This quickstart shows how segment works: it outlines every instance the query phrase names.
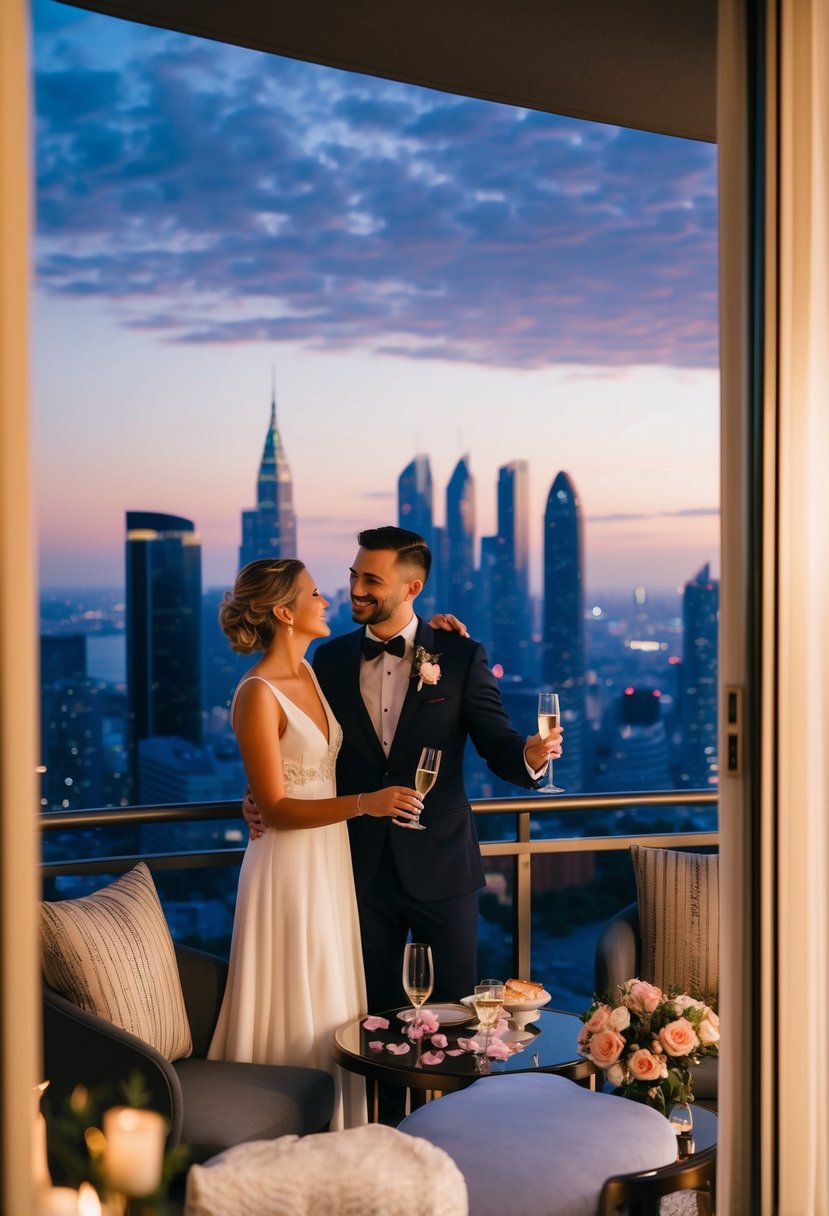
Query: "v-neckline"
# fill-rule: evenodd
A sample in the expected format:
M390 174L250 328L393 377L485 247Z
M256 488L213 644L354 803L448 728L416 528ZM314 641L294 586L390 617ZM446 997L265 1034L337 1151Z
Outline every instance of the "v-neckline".
M282 690L278 688L275 681L262 676L258 677L268 683L279 696L283 698L315 728L330 748L331 741L331 724L327 704L311 667L307 660L303 659L302 664L307 669L319 698L326 722L327 734L323 731L319 725L307 712Z

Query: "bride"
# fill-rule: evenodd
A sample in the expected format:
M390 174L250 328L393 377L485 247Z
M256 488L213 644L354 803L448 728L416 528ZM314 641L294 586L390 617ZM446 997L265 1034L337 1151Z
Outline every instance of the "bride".
M209 1052L209 1058L320 1067L333 1074L337 1094L331 1129L353 1126L366 1121L364 1082L333 1064L331 1043L335 1028L367 1011L358 917L346 821L356 815L416 819L423 806L416 790L398 785L355 796L336 797L335 766L343 735L304 655L311 640L330 635L324 614L328 604L303 564L295 559L259 559L243 567L220 609L220 622L235 652L263 654L237 686L230 713L250 788L265 824L275 830L249 842L240 871L227 988Z

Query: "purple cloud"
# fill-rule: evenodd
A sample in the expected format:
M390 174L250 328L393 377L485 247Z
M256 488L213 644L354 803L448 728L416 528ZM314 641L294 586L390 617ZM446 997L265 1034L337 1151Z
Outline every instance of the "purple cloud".
M123 325L154 330L167 341L191 343L290 341L321 349L364 348L403 356L519 367L571 362L616 366L638 362L709 368L717 364L715 152L703 145L443 95L142 28L120 71L107 66L107 22L88 17L41 32L37 42L38 282L46 293L107 298Z

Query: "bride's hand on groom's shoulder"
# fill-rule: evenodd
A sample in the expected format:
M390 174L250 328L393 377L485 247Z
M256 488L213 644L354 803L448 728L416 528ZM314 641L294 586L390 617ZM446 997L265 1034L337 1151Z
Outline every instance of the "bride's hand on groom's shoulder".
M250 789L248 788L245 792L242 804L242 812L249 830L250 839L255 840L261 837L268 830L261 817Z
M470 637L469 633L465 624L452 614L446 613L435 613L428 622L431 628L438 631L455 632L459 633L463 637Z

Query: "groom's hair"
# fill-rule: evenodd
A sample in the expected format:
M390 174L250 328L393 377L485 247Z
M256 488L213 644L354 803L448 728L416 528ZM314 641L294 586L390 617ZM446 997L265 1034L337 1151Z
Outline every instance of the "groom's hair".
M418 570L424 584L428 578L432 561L432 555L425 540L419 534L390 525L366 530L359 533L357 538L360 546L370 551L391 550L397 553L397 564L411 566Z

